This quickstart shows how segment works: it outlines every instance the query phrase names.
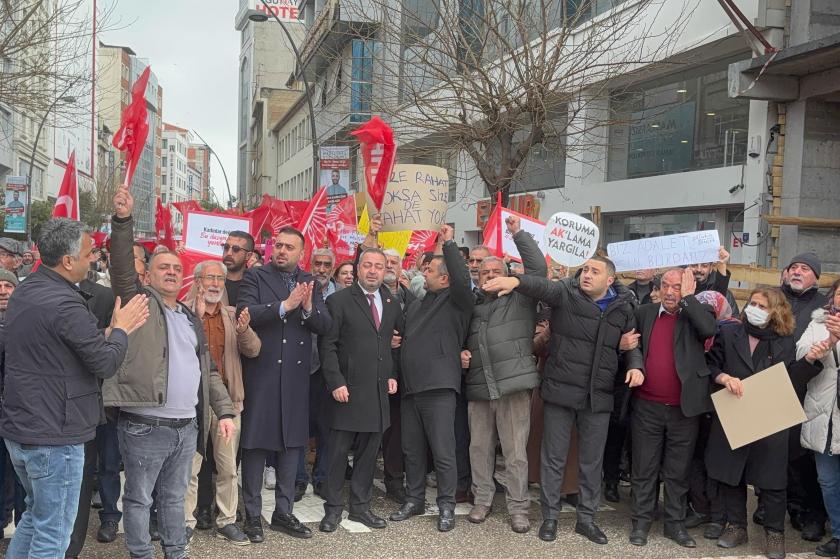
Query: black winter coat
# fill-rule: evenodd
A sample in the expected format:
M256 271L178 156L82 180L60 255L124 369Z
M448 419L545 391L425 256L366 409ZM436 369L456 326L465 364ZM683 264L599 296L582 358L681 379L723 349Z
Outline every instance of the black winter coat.
M543 400L552 404L578 409L588 407L594 412L613 412L616 375L623 376L627 369L643 369L642 353L638 348L624 353L625 371L619 371L619 346L621 335L637 327L634 312L634 296L627 287L617 282L612 285L618 295L604 311L581 290L577 278L552 282L545 278L521 276L517 291L542 301L551 307L551 329L550 352L543 378L541 393Z

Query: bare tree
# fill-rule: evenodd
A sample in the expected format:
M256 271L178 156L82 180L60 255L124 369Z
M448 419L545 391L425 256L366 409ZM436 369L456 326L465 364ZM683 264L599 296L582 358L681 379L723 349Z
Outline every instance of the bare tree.
M668 57L691 14L687 0L675 17L662 17L665 1L673 5L676 0L645 0L623 3L618 0L371 0L341 4L341 10L359 10L345 19L362 22L377 18L379 25L351 25L349 31L355 37L368 38L377 62L369 92L359 85L372 113L384 114L396 130L401 155L440 162L464 153L491 194L501 191L506 201L510 185L525 178L529 160L538 155L564 159L589 158L593 145L606 146L605 127L614 122L605 100L610 94L642 78L652 65Z

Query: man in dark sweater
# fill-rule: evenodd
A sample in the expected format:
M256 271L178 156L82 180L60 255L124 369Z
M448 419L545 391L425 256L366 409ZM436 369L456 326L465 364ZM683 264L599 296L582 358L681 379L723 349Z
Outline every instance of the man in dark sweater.
M664 535L684 547L695 547L696 543L684 527L689 468L699 428L699 416L710 409L710 386L704 352L704 341L715 333L716 322L713 308L700 303L694 296L696 282L690 270L671 269L663 274L661 281L662 303L641 306L636 311L636 318L641 336L641 346L644 358L646 381L635 393L632 406L631 427L633 450L632 474L633 522L630 543L641 546L646 544L653 517L660 474L664 480Z

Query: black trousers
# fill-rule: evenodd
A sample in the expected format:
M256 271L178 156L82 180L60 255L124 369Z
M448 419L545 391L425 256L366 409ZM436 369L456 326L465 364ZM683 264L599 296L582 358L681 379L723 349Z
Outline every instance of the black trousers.
M664 519L666 524L680 524L685 521L686 498L689 488L689 473L698 433L699 421L698 417L686 417L679 406L671 406L634 397L631 419L632 447L633 456L631 481L633 508L632 517L634 524L643 529L650 529L656 504L660 473L664 482Z
M350 484L349 512L355 514L368 511L371 498L377 456L382 438L382 433L359 433L332 429L329 434L328 445L328 471L324 494L325 500L324 508L326 514L340 515L343 508L343 499L342 492L348 460L348 451L355 445L352 476Z
M408 501L421 506L425 503L425 476L427 469L427 451L431 449L437 480L437 504L440 509L454 509L457 480L455 424L456 408L456 393L452 390L436 390L404 396L401 403L401 412L402 444L405 457L406 491Z
M303 446L279 451L260 449L242 449L241 474L243 499L247 518L259 518L262 510L262 504L261 493L263 485L263 474L267 461L272 457L276 457L276 464L275 513L286 514L292 513L294 500L295 490L294 484L300 455L303 451Z
M94 476L98 460L98 454L95 438L85 444L84 455L83 477L80 489L78 508L69 546L65 553L65 557L78 557L83 549L87 535L92 496L94 485Z
M708 440L712 419L711 414L704 414L699 417L698 434L689 474L689 484L688 501L694 511L702 515L708 516L711 522L726 524L726 518L723 501L719 491L718 482L708 477L705 464L705 452Z
M465 396L466 392L465 382L462 381L462 385L461 392L456 395L455 429L456 449L456 459L457 479L456 490L465 492L471 489L472 483L471 472L471 468L469 456L470 436L468 413L468 404Z
M401 427L401 398L399 394L389 395L390 419L390 426L382 435L382 446L384 477L384 481L387 489L401 488L404 486L405 470L402 446Z
M813 522L821 525L825 524L827 517L821 489L818 480L813 452L803 451L802 455L790 461L788 465L787 509L791 516L799 514L803 523Z
M197 510L210 509L214 506L215 501L214 494L215 487L212 479L216 469L212 443L212 437L208 437L206 454L201 466L197 479L198 483L197 490Z
M724 504L727 521L734 526L747 527L747 488L744 482L737 486L733 486L720 482L718 486ZM764 526L766 530L783 533L785 520L786 506L786 490L771 490L760 488L759 501L765 511Z
M614 418L610 418L607 440L604 452L603 467L603 476L605 484L616 485L620 482L620 477L622 456L628 431L628 425L626 421L620 421Z

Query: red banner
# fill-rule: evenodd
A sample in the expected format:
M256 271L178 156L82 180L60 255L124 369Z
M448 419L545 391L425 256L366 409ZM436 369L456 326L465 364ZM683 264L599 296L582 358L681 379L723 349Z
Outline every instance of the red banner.
M302 269L309 271L310 267L310 260L312 252L315 248L325 247L328 245L327 230L327 219L326 208L327 204L326 187L322 187L308 204L306 211L301 219L299 223L298 228L303 234L306 241L304 253L299 264Z
M327 225L329 244L334 254L337 264L354 258L357 244L361 242L359 238L355 197L351 195L346 197L336 204L328 216Z
M387 185L395 162L396 147L394 139L393 130L376 115L371 120L351 132L360 142L364 165L364 169L368 193L372 200L377 210L381 210Z

